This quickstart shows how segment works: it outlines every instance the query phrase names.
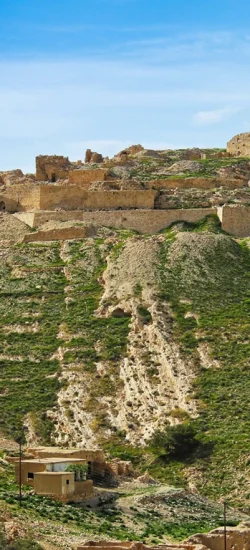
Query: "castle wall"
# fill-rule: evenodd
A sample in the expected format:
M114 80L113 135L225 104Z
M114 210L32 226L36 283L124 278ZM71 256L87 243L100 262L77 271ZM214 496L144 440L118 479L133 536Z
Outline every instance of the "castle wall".
M241 206L223 206L220 212L219 211L219 216L222 222L222 229L227 232L236 236L237 237L245 237L250 236L250 207L239 205Z
M5 211L10 213L15 212L16 212L17 208L17 200L16 198L12 198L8 196L7 196L3 193L4 194L0 194L0 211Z
M70 166L70 162L67 157L55 155L51 156L47 155L41 155L36 158L36 180L41 181L47 181L52 180L56 181L56 179L60 178L64 178L68 177L68 173Z
M76 220L77 213L77 219L86 223L102 226L135 230L141 233L145 233L149 234L157 232L167 227L177 221L197 222L207 216L218 213L216 208L204 208L202 209L185 209L157 210L120 210L98 211L87 211L69 212L61 211L35 212L32 227L37 227L50 220L67 221ZM28 223L25 213L14 214L20 220Z
M239 156L243 157L250 156L250 133L242 133L233 137L227 144L227 151L231 156L235 157Z
M40 185L40 210L52 210L56 208L62 208L66 210L79 209L95 210L123 208L154 208L155 191L151 190L143 191L132 190L116 191L95 191L89 192L80 187L74 185L66 186Z
M78 227L75 226L71 227L64 227L46 230L36 231L38 232L26 234L21 242L28 242L51 241L60 241L76 239L80 239L92 236L96 233L94 226L86 226Z
M16 185L11 185L4 194L2 192L2 200L6 202L6 206L10 203L10 208L5 209L10 212L38 209L40 208L40 186L35 184L18 184Z
M225 187L230 189L234 189L243 187L244 181L240 179L236 179L228 180L218 178L209 177L205 178L199 177L175 177L177 178L158 179L147 182L147 184L150 188L159 189L189 189L193 188L198 189L204 189L204 190L217 188L221 187Z
M35 227L34 221L35 215L35 213L31 212L15 212L14 215L15 217L27 225L31 227Z
M56 208L61 208L67 210L78 209L82 209L84 193L86 193L84 190L76 186L45 185L41 184L40 187L40 204L39 208L42 210L52 210Z
M69 183L73 184L82 185L84 186L88 184L97 182L106 181L108 178L108 172L110 172L106 169L97 168L99 169L83 170L70 170L69 173Z
M83 221L83 212L80 210L76 211L38 211L30 213L31 212L17 212L13 215L18 219L31 227L37 227L44 224L49 221L56 220L64 222L69 221Z
M86 198L84 198L83 207L84 209L95 210L124 208L141 209L141 208L150 209L154 209L154 201L156 192L152 190L146 190L142 191L138 190L123 190L115 191L104 191L100 192L96 191L86 193Z

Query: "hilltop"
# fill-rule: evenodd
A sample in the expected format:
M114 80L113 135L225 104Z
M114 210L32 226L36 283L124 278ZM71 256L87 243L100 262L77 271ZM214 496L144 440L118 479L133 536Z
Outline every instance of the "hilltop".
M249 199L250 157L231 156L226 150L150 151L137 146L110 160L88 154L87 163L64 165L67 175L52 170L43 181L17 171L1 173L0 253L1 257L0 280L0 373L0 428L3 452L24 431L27 446L42 444L105 449L106 455L132 461L138 475L147 471L160 485L154 488L133 486L120 489L124 494L117 505L126 524L110 534L111 538L141 537L149 542L161 532L164 540L184 538L199 529L207 530L216 526L221 516L220 498L225 497L232 508L232 521L249 513L249 415L247 409L250 388L249 365L250 255ZM161 520L146 532L144 522L149 521L149 508L159 506L159 492L169 490L180 492L177 503L168 502L176 515L181 497L183 504L198 510L196 519L183 516L183 525L169 526L169 512L159 509ZM137 535L122 506L132 493L131 509L147 505L137 520L142 521ZM16 492L10 468L3 464L0 475L6 491ZM16 506L2 494L8 514L12 514ZM97 533L107 536L109 531L99 525ZM50 196L50 209L40 208ZM44 158L38 157L38 166L44 165ZM210 511L202 516L202 505ZM75 203L76 197L89 201ZM140 232L133 228L140 223ZM78 184L69 180L76 177Z

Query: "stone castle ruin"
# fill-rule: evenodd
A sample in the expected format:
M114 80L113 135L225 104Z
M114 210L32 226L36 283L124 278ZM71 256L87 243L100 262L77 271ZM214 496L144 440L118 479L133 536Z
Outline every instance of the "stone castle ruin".
M227 147L227 152L233 157L245 157L250 156L250 133L242 133L235 136L228 142Z
M145 149L140 145L134 145L122 151L112 159L103 159L102 155L87 149L84 161L71 162L68 157L43 155L36 158L36 174L23 175L20 170L0 173L0 211L13 214L30 227L38 227L47 222L81 222L86 224L135 230L141 233L152 233L160 231L175 222L197 222L209 215L216 214L220 218L223 229L236 236L250 236L250 202L238 200L237 204L231 206L221 201L189 208L181 201L179 207L170 205L169 197L183 190L213 192L216 198L216 190L233 191L248 194L250 175L250 160L242 170L237 165L231 166L223 165L217 173L207 177L202 174L189 175L185 173L186 166L194 166L194 173L203 167L195 161L206 158L215 159L227 159L250 156L250 133L235 136L228 144L227 151L204 152L198 149L181 150L181 160L169 166L169 157L173 152L152 151ZM146 165L149 161L160 162L161 171L143 178L133 176L133 169ZM70 238L71 231L67 230L48 235L51 239ZM46 234L34 234L28 235L31 240L46 240ZM71 238L79 238L89 232L79 228Z

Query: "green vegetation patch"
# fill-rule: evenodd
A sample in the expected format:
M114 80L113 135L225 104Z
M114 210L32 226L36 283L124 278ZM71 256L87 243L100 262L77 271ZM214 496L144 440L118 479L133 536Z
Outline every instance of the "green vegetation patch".
M194 389L195 397L199 400L200 416L193 423L199 440L211 448L207 456L199 457L199 453L187 453L180 469L191 465L196 467L201 474L198 479L199 488L205 494L216 497L222 494L228 495L232 501L240 501L243 495L248 496L244 477L247 470L247 457L250 451L250 442L249 438L250 420L247 410L247 405L250 395L250 379L249 362L250 346L249 342L250 320L250 253L246 241L238 242L223 234L199 233L179 233L167 232L161 251L161 262L159 269L161 279L160 300L170 303L173 313L173 337L180 343L183 354L189 353L193 358L198 374ZM199 345L207 352L210 363L209 368L201 364L198 349Z
M64 289L66 282L62 268L62 261L60 257L60 246L54 244L51 248L31 245L16 246L3 258L0 271L0 430L15 438L20 435L24 416L28 413L34 414L34 423L38 419L39 428L38 432L45 441L49 441L51 428L51 424L46 416L46 410L54 405L59 387L58 377L59 367L58 361L51 358L61 344L57 336L65 307Z

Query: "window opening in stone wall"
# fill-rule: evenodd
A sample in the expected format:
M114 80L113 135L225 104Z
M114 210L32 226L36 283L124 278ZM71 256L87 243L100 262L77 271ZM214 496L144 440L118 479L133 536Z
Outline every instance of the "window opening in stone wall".
M6 210L6 206L4 201L0 201L0 211L5 211Z
M51 177L51 181L52 183L56 182L56 174L54 173L52 173Z
M34 479L34 473L29 472L28 475L28 479Z
M69 480L67 478L66 483L68 486L69 484Z

